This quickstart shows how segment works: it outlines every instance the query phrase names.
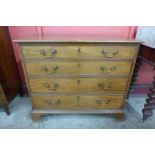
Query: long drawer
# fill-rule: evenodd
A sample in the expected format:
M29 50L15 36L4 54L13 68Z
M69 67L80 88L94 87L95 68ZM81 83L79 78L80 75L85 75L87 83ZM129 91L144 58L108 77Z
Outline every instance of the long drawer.
M39 95L41 96L34 96L32 97L33 103L33 108L36 109L74 109L119 109L123 107L123 104L124 96L111 96L105 95L107 96L101 95L90 95L92 96L84 95L43 95L45 96Z
M136 50L136 46L125 46L113 45L95 46L89 45L91 46L63 46L59 45L61 46L23 46L22 49L24 59L35 58L35 59L42 58L82 58L94 58L92 59L101 58L112 58L131 59L134 57Z
M38 75L72 75L70 74L79 75L83 75L81 74L88 75L97 74L101 75L108 74L120 74L118 75L124 74L129 75L131 70L132 62L126 61L85 61L36 61L34 62L29 62L25 63L27 72L29 76Z
M32 93L42 93L57 92L68 93L87 92L100 92L98 93L105 92L110 92L123 93L125 92L127 88L128 78L115 78L109 77L111 78L96 77L92 77L86 78L88 77L80 78L60 78L53 77L49 78L31 78L29 79L30 87Z

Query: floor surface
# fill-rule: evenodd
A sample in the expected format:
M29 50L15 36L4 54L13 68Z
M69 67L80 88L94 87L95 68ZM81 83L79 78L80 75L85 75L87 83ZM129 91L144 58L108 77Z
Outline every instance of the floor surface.
M143 123L140 122L142 115L141 111L145 102L145 96L143 97L132 97L128 100L125 108L126 120L122 121L116 121L114 117L106 115L61 115L56 115L46 116L42 117L42 119L36 122L32 121L31 118L30 111L31 113L31 105L28 97L22 97L22 98L17 96L10 104L9 106L11 114L10 116L7 116L5 112L4 112L2 108L0 108L0 128L16 129L35 129L33 128L40 129L72 129L133 129L148 129L155 128L155 115L147 120Z

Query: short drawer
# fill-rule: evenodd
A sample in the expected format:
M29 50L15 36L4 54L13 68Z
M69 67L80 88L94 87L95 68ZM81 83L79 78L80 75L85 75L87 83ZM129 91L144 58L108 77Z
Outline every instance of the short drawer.
M128 59L132 59L134 57L136 50L136 46L129 46L113 45L95 46L90 45L86 46L46 46L42 45L44 46L23 46L22 49L23 55L25 59L29 59L29 58L33 59L44 58L94 58L92 59L99 58L105 58L109 59L114 58Z
M55 77L47 78L30 78L29 80L30 84L30 88L33 93L46 93L53 92L70 93L74 93L78 92L82 93L83 92L97 92L99 93L104 92L114 92L118 93L122 92L123 93L125 92L127 88L128 78L113 78L93 77L87 78L89 77L79 78L69 78L63 77L65 78Z
M101 75L108 74L117 74L121 75L122 74L129 75L131 70L132 62L126 61L85 61L45 61L42 61L38 62L29 62L25 63L27 72L29 76L42 75L67 75L65 74L74 75L88 75L97 74Z
M47 95L41 96L41 95L39 96L34 96L32 97L33 103L33 108L36 109L74 109L119 109L123 108L123 106L124 96L117 96L95 95L87 96L89 95L84 96L86 95Z

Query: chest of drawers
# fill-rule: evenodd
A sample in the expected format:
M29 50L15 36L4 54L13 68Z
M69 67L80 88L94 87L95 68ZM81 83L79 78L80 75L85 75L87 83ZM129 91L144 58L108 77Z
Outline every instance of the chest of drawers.
M42 115L50 114L57 113L55 114L64 113L84 113L109 114L122 115L124 114L123 110L135 63L140 43L138 41L124 40L116 39L112 41L106 39L100 36L64 36L58 35L60 36L51 36L48 40L45 36L38 39L16 40L20 47L23 66L24 69L32 105L32 118L37 119Z

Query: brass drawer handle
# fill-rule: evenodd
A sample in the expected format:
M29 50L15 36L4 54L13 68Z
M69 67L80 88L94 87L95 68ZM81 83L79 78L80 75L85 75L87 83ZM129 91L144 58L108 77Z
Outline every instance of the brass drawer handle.
M107 84L101 83L99 83L98 86L103 89L106 90L110 90L112 87L112 83Z
M101 70L107 73L108 73L112 72L116 70L117 66L113 66L110 68L109 69L104 66L101 66L100 69Z
M57 54L57 50L53 49L52 48L51 55L52 57Z
M42 55L47 58L49 58L53 57L57 54L57 50L53 49L52 48L51 55L47 55L46 51L45 50L41 50L40 53Z
M117 54L118 56L119 51L118 50L114 52L105 52L103 49L102 54L105 54L103 55L107 58L114 58Z
M41 69L49 74L52 74L56 72L56 69L57 71L59 67L55 65L51 67L51 70L48 70L50 69L46 66L42 66Z
M46 56L46 51L45 50L41 50L40 53L41 54L44 56Z
M105 104L105 105L110 103L111 102L110 99L106 99L108 100L96 100L96 103L100 104L98 105L104 104Z
M51 85L47 83L44 83L44 87L45 87L52 91L56 91L59 86L59 84L51 84Z
M49 99L50 100L46 100L46 103L51 105L52 103L53 102ZM60 104L60 99L59 99L54 103L56 104Z
M47 105L48 104L52 104L52 102L49 98L49 100L46 100Z

